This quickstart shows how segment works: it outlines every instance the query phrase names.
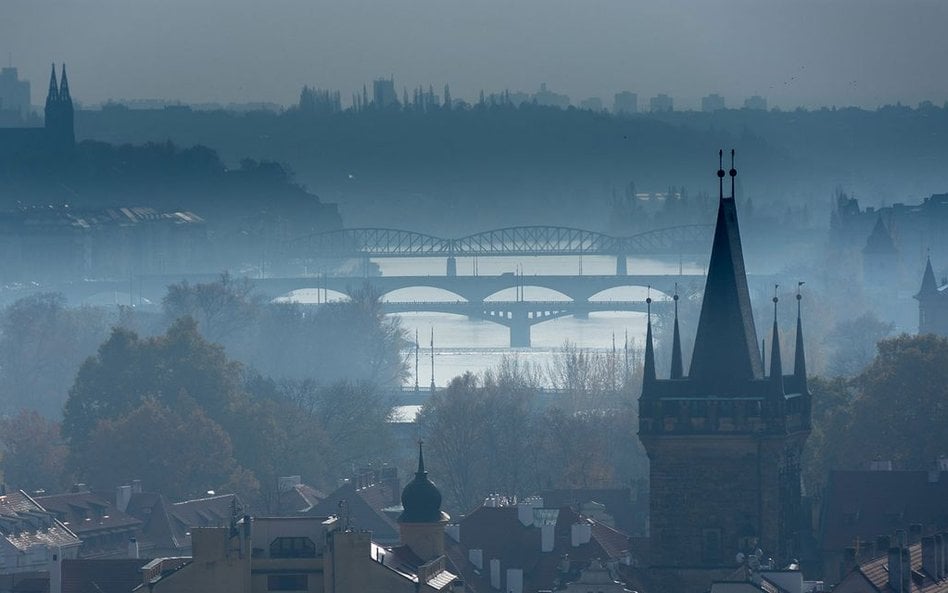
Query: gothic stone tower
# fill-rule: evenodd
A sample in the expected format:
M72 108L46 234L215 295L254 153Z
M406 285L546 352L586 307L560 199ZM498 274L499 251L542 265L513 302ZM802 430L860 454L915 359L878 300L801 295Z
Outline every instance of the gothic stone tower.
M673 346L672 378L657 379L649 318L643 386L639 404L639 436L650 458L650 576L660 593L690 593L707 590L713 580L725 578L738 567L737 555L760 551L782 563L798 554L797 534L801 512L800 455L810 428L810 395L807 388L799 302L794 373L784 376L775 316L770 372L767 376L758 344L746 278L733 189L735 174L732 150L731 197L723 197L723 167L718 172L721 196L699 323L688 377L681 372L680 339Z
M74 108L70 93L65 66L63 64L59 83L57 85L55 65L53 65L51 73L48 93L45 106L45 131L47 148L53 151L67 150L73 147L75 143L74 126Z

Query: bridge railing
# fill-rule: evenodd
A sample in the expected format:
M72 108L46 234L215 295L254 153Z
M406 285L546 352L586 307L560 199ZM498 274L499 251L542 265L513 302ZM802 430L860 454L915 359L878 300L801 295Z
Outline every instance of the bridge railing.
M285 254L298 257L467 257L534 255L607 255L612 256L704 253L708 250L712 225L686 225L655 230L631 236L621 237L577 228L557 226L520 226L495 229L458 238L444 238L418 232L386 228L363 228L341 229L302 237L289 242L284 247Z

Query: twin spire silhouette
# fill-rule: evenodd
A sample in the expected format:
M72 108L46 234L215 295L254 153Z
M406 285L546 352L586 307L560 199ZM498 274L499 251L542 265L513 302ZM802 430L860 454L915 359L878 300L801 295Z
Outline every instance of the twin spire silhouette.
M713 388L708 393L725 390L743 381L765 379L764 350L757 351L757 341L744 264L735 204L735 151L731 149L731 166L727 174L723 168L723 150L719 150L719 206L706 284L688 379L704 383ZM775 284L771 356L769 376L776 388L783 394L784 380L777 319L779 300ZM798 388L806 392L806 372L802 330L801 289L804 283L799 281L797 289L797 327L793 376ZM674 316L670 380L685 380L679 323L678 306L679 297L677 283L674 299ZM651 318L651 296L646 299L648 317L643 371L645 386L657 381ZM732 179L730 197L724 196L724 178L726 174Z

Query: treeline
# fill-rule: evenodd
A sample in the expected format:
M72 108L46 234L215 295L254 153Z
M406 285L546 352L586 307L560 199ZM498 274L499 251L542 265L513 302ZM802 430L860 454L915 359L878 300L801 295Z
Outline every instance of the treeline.
M375 296L364 291L349 301L326 305L316 310L289 303L265 303L250 293L246 284L224 276L217 283L170 286L159 315L126 308L67 308L60 295L42 294L19 301L4 311L0 341L0 386L4 419L0 425L4 451L1 463L5 483L15 487L56 491L77 480L105 488L130 479L147 479L151 487L173 497L195 496L209 490L234 490L261 505L273 500L277 476L300 474L317 487L330 487L359 465L385 459L392 445L388 421L393 407L384 394L405 378L407 343L396 319L384 317Z
M243 238L292 237L342 226L336 205L323 203L296 180L291 170L271 159L242 158L228 166L216 150L198 143L176 144L164 136L161 140L116 144L88 140L81 142L70 152L56 155L26 153L0 161L0 211L33 206L68 206L75 210L115 207L150 207L160 211L193 211L206 220L215 231L226 231L235 235L243 233Z
M221 151L227 161L248 156L289 164L307 184L335 200L345 201L361 224L374 219L415 227L432 224L451 208L466 213L438 225L446 231L461 232L506 223L574 221L605 228L612 194L632 180L645 192L663 191L670 185L687 187L693 195L703 192L716 193L714 156L720 146L736 147L745 195L759 208L811 207L815 223L827 224L830 193L840 183L870 202L899 200L908 195L925 195L948 186L948 178L936 164L948 156L948 140L929 131L948 123L948 110L941 107L787 111L726 110L713 113L683 112L618 116L571 108L563 109L496 99L446 106L428 89L416 91L406 107L343 109L335 98L307 88L302 109L247 113L192 111L187 109L82 111L76 116L79 136L117 142L172 139L184 145L204 143Z

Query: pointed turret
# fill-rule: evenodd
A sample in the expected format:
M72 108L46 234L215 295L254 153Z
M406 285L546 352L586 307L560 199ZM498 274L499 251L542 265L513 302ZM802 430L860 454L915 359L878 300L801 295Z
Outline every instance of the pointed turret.
M938 294L938 288L932 266L930 256L926 260L926 267L924 272L921 286L919 292L913 297L917 300L921 300Z
M736 383L760 378L764 375L762 361L757 349L757 340L746 277L735 200L723 196L724 169L718 170L720 199L706 283L689 375L689 379L703 384L705 393L717 393ZM733 180L737 173L733 165L733 150L730 174Z
M49 109L52 104L56 103L59 99L59 90L56 75L55 65L54 62L51 66L51 71L49 87L46 103L46 108Z
M674 302L674 316L673 337L670 379L683 379L683 362L679 327L678 308L679 295L677 293L673 296Z
M796 297L798 306L794 367L794 376L799 386L801 392L807 392L807 382L806 367L803 336L801 303L802 297L798 289Z
M864 254L890 255L898 252L891 234L880 213L877 219L873 229L867 240L866 244L863 250Z
M656 372L651 319L650 308L652 300L649 296L646 300L648 313L645 351L643 369L643 379L645 387L652 384L656 381Z
M68 83L66 71L66 65L62 63L62 68L61 73L59 91L59 99L62 101L70 101L71 103L71 98Z
M774 310L774 316L772 332L771 358L770 365L770 379L774 384L779 386L781 394L783 391L783 377L782 360L780 348L779 330L777 319L777 305L779 300L777 296L773 296Z

